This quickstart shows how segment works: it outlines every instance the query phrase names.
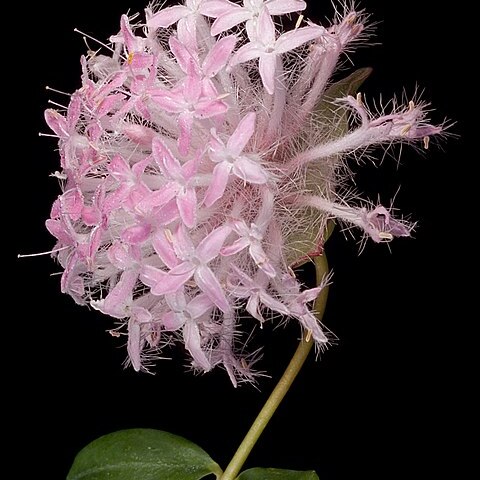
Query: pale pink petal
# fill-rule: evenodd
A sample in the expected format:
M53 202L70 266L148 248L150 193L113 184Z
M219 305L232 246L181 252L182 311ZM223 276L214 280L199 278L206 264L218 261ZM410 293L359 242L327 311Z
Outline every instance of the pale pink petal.
M251 42L256 42L258 38L257 20L255 17L255 21L252 19L248 20L245 24L245 29L247 36L247 37L250 41ZM260 47L262 44L260 41L259 43ZM265 49L265 47L263 44L263 49Z
M239 64L259 57L263 54L264 50L260 45L251 42L241 47L235 52L230 60L229 65L232 67Z
M170 48L174 55L180 67L184 73L188 73L189 66L193 59L192 55L188 49L173 35L169 39L169 44Z
M83 266L79 261L78 255L75 252L69 259L65 267L65 269L61 279L61 289L62 293L67 293L71 295L77 304L85 304L84 298L85 292L85 287L83 279L79 276L79 272L84 271Z
M177 257L183 260L189 260L194 255L195 251L195 247L184 225L180 223L177 227L174 236L173 247L175 250Z
M277 40L275 46L275 51L278 55L294 49L305 43L315 39L321 36L325 33L325 29L323 27L315 26L309 26L292 30L280 36Z
M210 77L214 76L226 65L231 54L235 46L237 39L237 37L233 35L229 35L218 40L215 44L209 51L203 62L203 72L205 76Z
M55 133L59 138L67 138L69 135L67 127L67 123L65 117L59 113L55 110L51 109L47 109L44 114L46 122L48 125Z
M254 37L250 40L256 40L260 42L266 47L272 47L276 39L276 32L275 25L273 21L267 8L263 8L259 14L257 22Z
M240 23L246 21L251 17L251 13L240 6L235 6L238 8L232 8L229 12L225 13L217 18L214 22L211 29L211 35L216 36L223 32L227 31Z
M146 266L142 269L142 273L140 278L146 285L151 287L151 293L158 296L176 292L180 288L191 278L194 272L192 265L185 262L179 265L167 273L154 267Z
M231 229L227 226L222 226L217 228L208 234L199 244L196 250L197 256L203 263L207 263L214 259L219 253L225 241L231 232Z
M318 319L310 312L300 316L295 316L306 330L311 332L311 334L315 342L320 343L324 343L328 342L328 340L321 328Z
M211 78L203 77L201 82L202 88L202 94L201 96L205 99L212 101L218 99L219 94L217 89L216 88L214 83Z
M265 320L264 319L260 312L259 296L258 293L254 292L249 292L246 307L245 307L248 313L254 318L261 322Z
M219 282L212 271L206 266L199 266L195 271L194 277L197 285L223 313L227 313L232 309Z
M157 285L152 289L152 293L156 295L160 295L170 293L175 293L179 289L191 278L194 273L195 269L195 265L189 262L185 262L178 265L172 269L168 273L168 277L166 281L162 281L162 285Z
M385 207L380 205L368 213L363 212L363 225L361 225L374 241L379 243L381 242L390 241L395 237L409 237L412 227L405 224L393 218Z
M227 143L227 148L232 155L237 156L242 152L252 136L255 130L256 114L255 112L248 112L242 119L237 126L235 130L230 137Z
M241 236L247 237L251 234L251 230L247 225L244 220L238 219L232 219L231 223L233 230Z
M186 15L190 13L188 8L182 5L178 5L163 9L159 11L147 19L147 26L152 29L165 28L170 26L175 23L181 18Z
M140 53L137 52L131 57L129 65L130 69L136 74L140 75L144 73L144 70L152 67L155 58L152 54ZM135 93L138 89L132 85L132 91ZM138 83L141 84L141 82Z
M237 9L242 7L227 0L206 0L201 2L199 8L200 13L206 16L215 18L221 15L225 14L233 9Z
M195 106L195 117L202 119L214 117L220 115L224 113L228 110L228 105L221 100L204 97L197 102Z
M151 239L153 248L164 264L170 269L171 269L178 265L179 262L175 254L171 241L167 237L163 229L158 229Z
M92 205L87 205L82 208L81 217L84 223L88 226L93 226L97 225L101 222L102 218L101 212L96 206Z
M187 188L177 194L177 204L181 219L188 228L193 228L196 223L196 211L197 201L196 192L194 188Z
M107 254L109 261L117 268L122 270L131 269L140 259L139 249L131 247L124 243L117 241L108 249Z
M61 216L62 214L60 200L58 196L53 203L51 208L50 215L51 218L57 218Z
M198 167L202 159L202 152L199 150L196 155L193 159L186 162L182 165L182 175L184 180L188 180L192 179L195 175L197 173Z
M130 26L129 20L127 15L121 15L121 33L123 38L123 42L127 48L129 53L139 51L143 51L143 47L144 39L140 37L137 37L134 35Z
M178 178L181 174L182 169L180 163L173 155L169 149L160 138L157 137L152 140L152 150L154 158L156 162L161 169L163 174L168 177L173 179Z
M220 252L222 256L228 256L233 255L239 252L250 245L250 240L246 237L241 237L235 241L230 245L228 245L222 248Z
M62 214L69 216L71 220L76 221L81 218L81 216L84 204L84 200L83 195L80 189L76 188L65 192L61 197L60 195L60 201L62 210Z
M168 90L161 88L157 88L151 91L151 97L154 102L161 108L170 113L178 113L185 109L185 100L182 93L180 93L172 89Z
M139 100L135 102L135 109L138 114L146 120L150 120L151 118L150 111L142 99L139 99Z
M266 255L260 243L256 242L250 245L249 252L258 267L267 275L272 278L276 277L276 273L275 269Z
M95 98L95 103L100 101L114 91L123 86L124 83L127 78L127 73L123 71L119 71L114 73L110 76L109 81L103 84L96 93Z
M119 155L115 155L112 159L108 165L108 170L112 175L115 179L122 181L131 176L131 172L129 164Z
M206 356L201 347L201 338L199 329L196 323L190 320L185 323L183 330L183 336L186 348L192 356L194 362L194 366L200 368L206 372L211 370L212 366Z
M127 124L122 127L122 132L132 141L140 145L145 146L150 146L155 135L155 131L145 126L137 124Z
M171 182L160 189L150 192L140 201L136 203L136 211L145 213L150 212L153 208L160 207L165 205L171 200L175 197L180 187L175 182Z
M141 328L138 322L137 323L133 317L130 317L128 324L128 335L127 350L130 360L135 371L140 371L141 367L141 353L144 345L144 341L141 337Z
M66 229L64 225L60 220L54 219L47 219L45 223L46 227L50 234L57 238L63 245L74 245L74 240L71 235Z
M223 161L225 158L225 146L223 142L214 129L210 130L210 139L207 146L208 148L207 150L212 161L217 163Z
M260 295L260 299L264 305L273 311L275 311L283 315L289 315L290 313L286 306L281 302L265 292L261 292Z
M129 190L129 194L126 200L123 205L123 208L126 210L137 213L143 213L136 207L146 199L151 192L145 185L140 184L136 184L131 186Z
M213 171L213 175L212 180L209 186L205 195L204 202L205 206L209 207L215 203L218 199L222 197L226 188L228 181L232 165L227 162L219 162L215 167Z
M67 123L67 126L75 126L77 123L82 113L82 109L83 105L82 106L83 99L78 92L73 94L72 93L70 104L69 102L66 119Z
M317 287L306 290L297 296L296 301L297 303L301 303L305 304L314 301L318 296L324 288L323 284L322 286Z
M138 245L146 241L150 235L151 231L151 225L147 223L142 223L144 224L135 225L127 228L122 232L121 237L122 241L129 243Z
M130 308L131 318L132 316L135 320L135 321L141 324L144 323L150 323L153 319L153 317L150 311L145 308L134 305Z
M100 119L120 106L125 98L124 94L118 93L120 94L114 94L110 95L103 100L98 106L96 110L97 116Z
M185 323L185 318L184 316L172 311L162 314L161 321L162 325L166 331L175 331L181 328Z
M133 298L133 289L137 283L138 273L134 270L125 270L122 274L120 279L113 289L109 293L105 299L90 302L91 306L105 314L112 316L115 318L125 318L128 314L127 308L131 305Z
M187 305L184 289L179 289L178 291L172 294L167 294L165 297L166 302L171 309L176 312L183 312Z
M98 251L102 243L103 229L99 226L95 226L90 233L89 238L89 242L87 243L88 247L86 252L87 260L93 263L94 261L94 257Z
M234 162L233 166L232 173L246 182L254 184L265 184L268 180L268 176L264 169L259 165L253 161L245 157L240 157Z
M214 307L213 303L207 295L203 294L199 294L191 300L187 305L186 309L192 318L198 318L206 313Z
M197 15L194 13L192 13L179 20L177 27L177 34L180 41L185 44L186 47L193 50L197 48L196 32L197 30Z
M271 0L267 5L267 9L271 15L284 15L284 14L296 12L304 10L306 7L306 3L302 0Z
M179 151L181 155L186 155L189 150L191 139L191 135L193 123L193 117L191 112L184 112L179 115L178 119L178 123L180 130L180 135L178 139L178 145Z
M166 226L177 220L179 217L178 209L176 204L176 200L172 199L171 201L159 209L154 210L154 221L156 226Z
M278 62L276 53L262 53L259 58L259 71L261 79L266 91L270 94L273 94L275 85Z
M159 269L150 265L144 265L141 270L140 275L140 280L147 286L151 287L164 280L169 274L165 271Z

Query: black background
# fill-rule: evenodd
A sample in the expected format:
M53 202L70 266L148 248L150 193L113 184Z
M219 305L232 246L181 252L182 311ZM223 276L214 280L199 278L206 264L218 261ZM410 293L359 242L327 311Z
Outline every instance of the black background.
M326 249L335 274L325 321L340 339L317 363L312 356L245 465L316 470L322 480L341 480L349 478L390 479L459 478L469 451L463 441L471 423L464 404L469 402L467 368L472 350L465 346L474 314L464 315L466 281L458 265L473 269L473 250L466 264L467 244L454 243L469 236L469 225L462 220L468 200L459 187L472 170L473 157L467 154L464 110L472 91L461 56L469 42L461 1L445 9L432 0L392 2L366 0L362 3L377 24L374 45L350 56L356 67L373 66L374 72L363 90L368 98L414 92L417 84L437 110L431 115L439 123L446 117L458 122L451 130L457 136L432 147L426 155L405 147L399 164L387 158L379 168L367 164L357 171L357 186L373 199L379 196L387 205L401 185L395 205L420 223L413 240L398 239L390 246L369 244L359 257L356 243L336 231ZM139 374L121 367L127 351L105 332L113 323L98 313L75 305L70 298L59 293L59 276L49 276L59 268L48 256L15 261L16 280L13 286L14 314L5 314L5 357L6 398L12 402L5 415L15 428L10 443L21 457L16 478L64 479L74 456L83 446L104 433L131 427L152 427L182 435L202 446L224 467L294 351L299 332L293 321L286 329L266 329L258 334L265 345L261 367L273 377L260 379L257 389L247 385L235 390L222 370L196 377L185 371L186 359L180 347L171 351L173 359L160 362L155 375ZM88 0L73 4L47 1L17 12L4 46L4 100L13 104L6 116L10 126L3 145L14 143L13 153L5 154L4 163L13 167L3 180L18 186L17 194L5 196L16 227L4 226L4 234L13 248L12 255L49 250L54 242L43 226L58 190L57 181L47 176L59 168L54 139L38 138L38 132L49 132L42 118L48 99L65 100L44 90L45 84L69 92L79 87L79 56L86 51L81 36L72 32L75 26L103 40L117 31L120 14L142 10L144 3L137 0L108 2ZM309 16L321 21L333 11L328 1L310 1Z

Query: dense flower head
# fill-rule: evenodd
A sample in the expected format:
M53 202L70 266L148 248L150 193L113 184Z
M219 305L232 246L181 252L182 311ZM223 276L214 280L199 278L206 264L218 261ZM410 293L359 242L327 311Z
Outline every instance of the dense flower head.
M361 204L341 196L345 159L383 143L420 141L427 147L429 137L443 130L426 122L424 107L412 102L378 114L369 111L360 95L329 99L329 109L321 108L342 53L361 38L365 28L365 15L346 7L329 26L316 25L299 14L307 7L303 0L244 0L241 4L225 0L186 0L183 4L145 11L145 22L135 24L137 17L122 16L119 33L110 37L111 49L93 52L82 58L82 86L71 95L67 111L46 110L46 121L60 141L62 193L54 203L46 228L58 239L54 254L64 269L60 287L80 304L86 304L119 320L120 329L128 333L128 357L135 370L146 369L168 342L182 340L195 370L205 372L221 364L234 382L252 378L251 365L256 359L237 346L241 312L248 312L242 323L295 318L321 348L328 340L310 305L324 285L304 291L290 267L309 256L321 253L325 224L331 218L359 228L377 243L410 234L411 226L392 217L390 210L380 205ZM285 32L280 28L282 15L292 27Z

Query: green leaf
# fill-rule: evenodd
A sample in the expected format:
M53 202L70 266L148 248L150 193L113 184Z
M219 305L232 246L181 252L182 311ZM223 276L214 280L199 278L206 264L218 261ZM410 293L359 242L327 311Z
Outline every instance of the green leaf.
M372 68L360 68L345 78L333 84L325 91L313 112L313 122L325 126L325 138L331 141L345 134L348 130L348 110L339 108L335 103L336 99L355 94L359 88L372 72ZM322 220L316 209L308 209L302 212L304 216L304 225L308 225L308 228L292 233L287 239L286 246L288 264L293 267L299 267L322 253L323 245L327 240L334 228L334 224L331 220L325 224ZM327 185L336 173L337 164L334 160L326 162L311 162L308 168L306 176L306 192L310 191L314 195L328 190Z
M237 480L319 480L319 478L314 471L297 471L269 468L254 468L242 472L237 478Z
M371 74L372 68L367 67L358 69L348 76L341 80L333 84L325 91L315 109L315 115L326 121L335 119L335 132L331 138L333 139L345 134L348 129L348 116L346 111L340 112L341 121L338 121L339 117L338 108L334 103L336 99L355 94L359 88Z
M119 431L100 437L81 450L76 457L66 480L198 480L213 473L218 479L222 473L220 468L205 451L193 443L181 437L162 431L150 429L133 429Z

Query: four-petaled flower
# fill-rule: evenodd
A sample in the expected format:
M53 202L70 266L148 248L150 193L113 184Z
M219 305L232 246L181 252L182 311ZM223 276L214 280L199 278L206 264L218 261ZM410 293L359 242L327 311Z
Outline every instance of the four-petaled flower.
M325 31L324 27L314 26L310 26L298 28L283 34L276 38L275 26L271 17L267 9L263 9L259 15L257 23L248 29L248 35L251 41L244 45L237 50L230 61L230 66L233 67L241 63L257 58L259 59L259 71L265 90L270 94L274 93L276 77L277 73L280 69L281 55L323 35Z
M142 270L142 280L146 285L151 287L151 293L157 296L175 292L193 277L198 288L209 297L214 304L224 313L231 310L230 304L219 281L208 264L217 257L226 239L230 233L230 228L225 225L214 230L195 247L183 225L179 225L171 243L171 247L175 252L180 262L167 272L150 265L145 265Z
M209 158L216 164L213 170L213 176L212 181L205 195L204 201L206 206L212 206L224 193L231 173L246 182L260 185L265 184L268 180L268 174L260 164L258 156L242 154L244 149L254 133L256 115L254 112L250 112L239 122L237 127L228 139L226 146L214 130L212 130L208 150Z

